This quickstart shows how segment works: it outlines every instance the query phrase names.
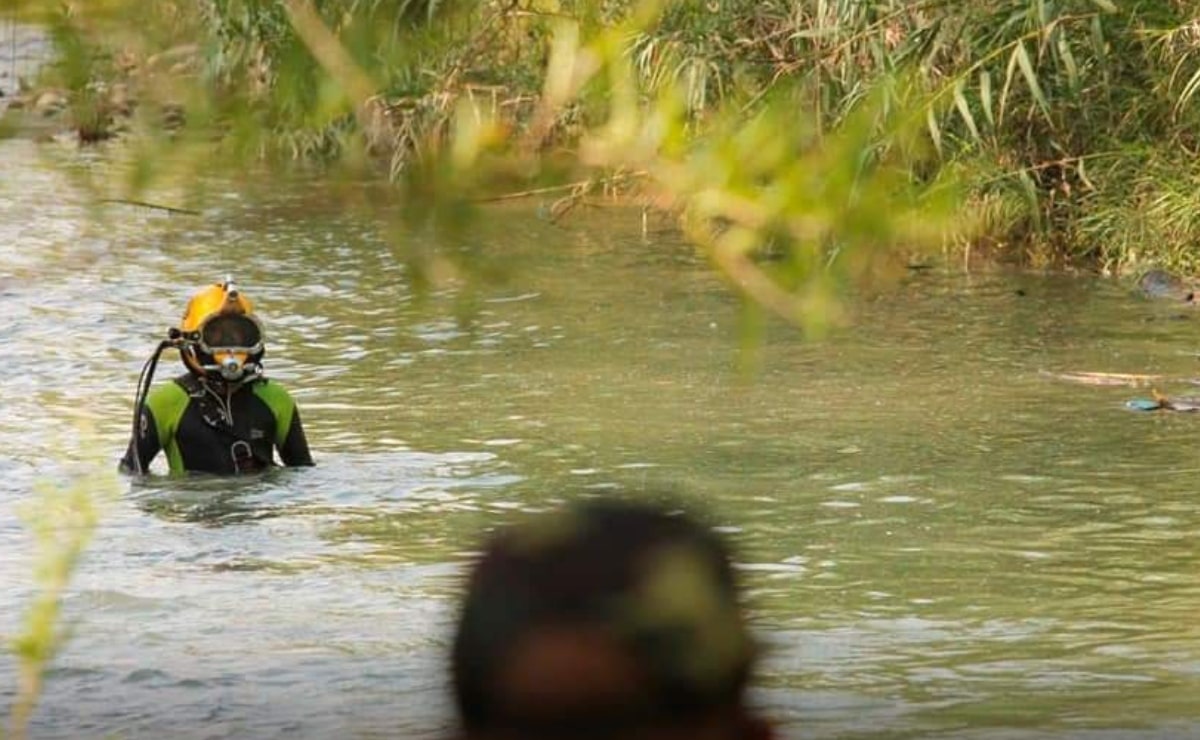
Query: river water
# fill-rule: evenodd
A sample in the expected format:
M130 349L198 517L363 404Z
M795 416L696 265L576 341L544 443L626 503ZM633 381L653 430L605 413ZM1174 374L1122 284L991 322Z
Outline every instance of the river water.
M1197 441L1200 417L1127 411L1123 402L1146 390L1066 383L1049 372L1162 373L1164 392L1187 392L1200 326L1105 279L942 268L912 273L894 288L857 304L854 326L818 343L777 324L768 328L756 375L738 374L739 305L699 258L667 231L643 235L636 215L600 208L549 225L530 206L489 210L450 247L480 253L503 278L479 285L469 312L454 290L416 297L410 274L369 215L343 213L312 179L278 183L268 194L214 181L198 217L112 204L99 210L54 161L78 156L60 144L0 140L0 450L0 633L14 633L33 589L33 542L17 512L47 482L84 479L95 488L102 522L65 600L74 636L54 664L32 730L36 738L435 738L453 726L443 667L462 568L484 529L576 496L613 491L656 498L667 487L706 515L735 545L756 632L766 648L753 699L794 738L1167 738L1200 736L1200 573ZM268 373L294 390L319 466L243 480L118 480L111 471L125 440L137 372L193 290L230 272L257 303L269 333ZM15 664L0 658L0 706L12 700ZM158 380L177 372L177 359L166 356Z

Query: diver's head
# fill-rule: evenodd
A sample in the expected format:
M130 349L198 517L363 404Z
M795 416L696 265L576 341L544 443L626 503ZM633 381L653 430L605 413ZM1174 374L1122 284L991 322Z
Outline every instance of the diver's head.
M179 326L181 358L190 372L201 379L231 383L237 383L261 373L261 362L265 349L263 330L261 324L252 312L252 303L234 284L230 278L200 290L190 299Z

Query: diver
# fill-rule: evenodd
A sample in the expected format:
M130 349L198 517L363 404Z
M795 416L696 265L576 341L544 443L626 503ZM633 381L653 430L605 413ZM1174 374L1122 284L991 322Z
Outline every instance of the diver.
M252 304L230 279L204 288L190 299L179 327L171 329L143 368L135 402L132 440L118 467L124 472L144 474L159 451L165 451L170 473L199 472L229 475L256 472L275 466L274 452L286 466L308 466L313 464L297 405L281 384L264 377L262 363L265 347L262 325L252 311ZM150 391L155 366L162 351L176 347L188 372Z

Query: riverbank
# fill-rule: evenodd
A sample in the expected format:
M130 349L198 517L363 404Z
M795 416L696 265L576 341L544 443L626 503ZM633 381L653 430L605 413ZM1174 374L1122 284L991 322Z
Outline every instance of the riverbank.
M697 194L728 186L717 220L741 223L767 242L779 213L740 218L734 195L761 209L785 166L778 158L756 173L755 157L781 144L831 182L871 151L870 161L907 148L922 152L882 163L898 171L908 193L873 204L888 215L910 196L927 197L931 180L951 181L962 197L955 224L938 221L940 236L903 234L913 246L949 247L1029 266L1070 266L1108 273L1133 273L1155 264L1189 275L1199 271L1200 197L1189 185L1199 115L1192 104L1200 62L1190 30L1197 19L1181 7L1146 10L1097 1L1079 7L1037 7L1008 0L813 9L798 1L673 4L651 13L647 4L613 0L584 6L516 0L465 5L327 2L316 13L304 2L279 3L239 15L221 3L206 3L189 12L150 13L134 25L139 0L122 0L127 17L78 15L60 29L77 51L45 83L69 96L68 113L83 140L101 139L120 131L190 128L195 138L221 137L226 156L371 168L434 198L478 200L560 187L571 197L554 206L566 212L577 195L618 192L681 213L695 208ZM820 231L835 242L851 220L835 192L823 207L843 213ZM888 244L904 229L885 217ZM841 151L827 142L840 136L855 143ZM757 139L736 144L757 126Z

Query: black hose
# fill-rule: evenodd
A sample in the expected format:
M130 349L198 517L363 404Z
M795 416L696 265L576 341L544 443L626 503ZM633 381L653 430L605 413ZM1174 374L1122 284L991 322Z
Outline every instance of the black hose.
M138 446L141 413L152 383L153 375L162 352L168 348L177 345L177 341L173 339L162 340L144 365L140 374L136 393L133 415L131 443L135 473L141 475L146 472L142 466Z

